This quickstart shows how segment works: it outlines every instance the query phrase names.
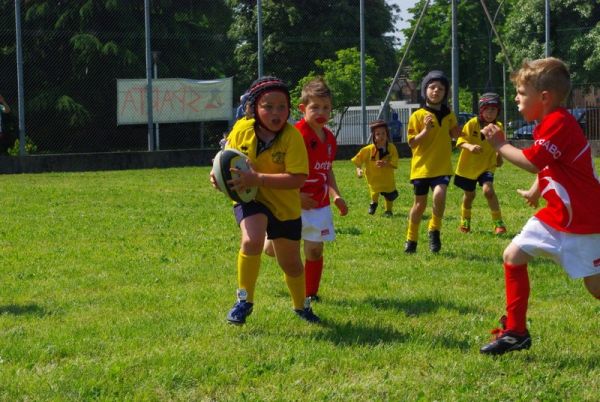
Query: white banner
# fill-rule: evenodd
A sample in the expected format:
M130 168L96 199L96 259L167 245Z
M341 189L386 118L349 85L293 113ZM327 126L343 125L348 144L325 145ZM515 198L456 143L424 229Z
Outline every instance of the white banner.
M230 120L232 116L232 78L213 80L196 80L172 78L165 79L152 79L152 87L153 119L154 123L167 123L190 122L218 120ZM119 125L147 123L147 79L117 79L117 124Z

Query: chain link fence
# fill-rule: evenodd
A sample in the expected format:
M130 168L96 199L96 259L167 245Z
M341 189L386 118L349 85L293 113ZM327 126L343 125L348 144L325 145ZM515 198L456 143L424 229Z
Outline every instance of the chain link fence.
M22 25L26 144L27 153L31 154L148 151L148 124L117 125L117 79L145 79L146 68L143 2L127 2L128 12L126 16L97 9L93 20L83 30L79 25L82 19L65 12L66 2L56 2L56 10L43 18L35 3L26 8ZM257 58L251 58L242 63L239 59L240 50L251 44L231 40L229 33L232 20L210 22L192 19L207 3L190 1L179 3L173 13L153 11L151 18L151 31L153 56L152 71L159 78L187 78L197 80L233 77L232 120L238 97L256 77ZM318 43L303 36L301 32L285 38L286 51L269 53L264 60L265 74L277 75L293 87L301 77L297 72L302 70L304 75L315 69L314 61L325 57L335 58L335 50L359 46L358 24L353 33L330 37ZM18 147L17 68L15 58L15 31L14 2L0 0L0 91L11 107L11 113L2 115L5 138L0 141L0 153L15 153ZM224 132L228 131L232 121L204 121L205 122L159 124L158 131L160 150L216 148ZM581 99L571 99L571 108L585 108L586 132L591 139L600 139L598 112L600 96L593 87L583 88ZM361 126L354 108L352 113L340 123L339 116L334 116L334 129L340 127L340 132L354 132L340 137L341 143L363 143L362 134L354 134ZM393 50L385 52L367 49L367 53L377 55L378 68L376 80L383 83L385 77L393 77L398 64ZM508 107L506 119L509 135L517 138L516 130L524 126L512 99L505 100ZM396 107L401 129L397 141L405 141L409 112ZM369 105L378 105L384 98L386 86L382 83L383 91L374 99L368 99ZM369 106L369 119L376 115L377 106ZM300 43L304 44L302 53L292 51ZM495 90L503 94L501 86ZM269 44L268 34L264 41Z

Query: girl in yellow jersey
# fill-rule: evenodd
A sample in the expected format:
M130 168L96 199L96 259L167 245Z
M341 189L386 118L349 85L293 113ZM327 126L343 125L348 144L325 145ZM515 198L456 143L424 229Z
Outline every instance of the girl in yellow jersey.
M351 160L356 167L357 176L362 179L363 173L363 166L369 190L371 202L370 203L368 213L373 215L377 209L379 197L381 194L385 201L385 207L384 216L391 217L393 214L392 210L394 201L399 195L396 188L395 177L395 171L398 165L398 153L396 147L390 137L389 127L384 120L376 120L370 123L370 129L373 143L362 148L359 151Z
M255 81L248 90L247 107L249 115L237 121L228 137L225 147L239 150L249 158L251 170L245 172L233 169L240 177L229 182L232 188L240 192L249 187L259 187L255 201L233 205L234 213L241 230L241 245L237 259L238 283L237 300L227 316L228 323L243 325L253 310L255 287L258 276L265 236L272 241L276 258L285 275L285 280L291 294L294 312L301 318L309 322L320 322L319 318L314 314L310 306L310 300L305 297L305 275L300 253L301 223L301 208L299 190L308 175L308 158L303 139L299 132L287 122L290 109L290 95L287 87L280 79L273 77L262 77ZM216 189L215 177L211 171L211 182Z
M464 233L469 233L471 226L471 211L477 183L481 186L491 212L492 219L494 226L494 233L499 235L507 232L503 222L498 199L493 186L495 168L502 164L502 158L483 136L481 129L489 124L495 124L502 129L502 124L497 119L500 108L500 96L491 92L482 94L479 100L479 115L469 120L462 129L462 135L457 141L457 147L461 149L453 184L464 190L464 194L461 209L461 221L459 229Z
M408 143L412 152L410 179L414 190L414 202L409 214L407 236L404 252L409 253L416 253L419 229L422 216L427 206L428 191L431 187L433 202L432 215L428 225L429 246L432 252L437 253L441 248L440 230L445 209L446 192L452 173L451 157L452 147L451 140L457 138L460 134L455 114L447 107L447 100L449 89L449 81L441 71L434 70L428 73L423 80L421 86L421 94L426 103L424 107L420 108L410 116L408 128Z

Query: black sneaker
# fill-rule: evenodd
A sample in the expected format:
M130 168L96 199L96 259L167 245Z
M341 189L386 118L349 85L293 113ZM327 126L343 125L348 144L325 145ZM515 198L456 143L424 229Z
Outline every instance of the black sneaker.
M304 320L310 323L320 323L321 321L319 317L314 314L311 307L311 297L306 297L303 309L296 309L294 310L295 314Z
M438 230L428 231L429 239L429 246L431 251L435 253L439 252L442 246L440 236L440 231Z
M415 253L417 249L417 243L416 241L408 240L405 243L404 252L407 253Z
M525 334L521 335L511 331L505 330L498 333L496 339L481 348L479 353L493 355L501 355L508 352L521 350L530 348L532 343L530 335L528 331Z
M234 324L240 325L245 323L247 317L252 313L253 307L253 303L247 302L247 293L245 289L237 289L237 295L238 299L237 301L227 315L227 319L229 323Z
M372 215L374 214L378 206L378 203L371 202L373 203L370 203L368 211L369 214Z
M310 323L320 323L321 321L319 317L315 315L313 311L312 312L312 308L308 307L308 308L294 310L297 316Z
M481 348L479 353L493 355L500 355L512 351L516 351L524 349L529 349L531 346L531 338L528 331L523 335L520 335L512 331L506 330L506 324L507 318L506 316L502 316L499 321L502 327L492 330L492 334L494 334L494 340Z
M316 295L306 296L310 299L311 303L314 302L320 302L320 300L321 300L319 296L315 294Z
M389 218L393 217L393 212L391 211L385 211L383 215L385 217L389 217Z

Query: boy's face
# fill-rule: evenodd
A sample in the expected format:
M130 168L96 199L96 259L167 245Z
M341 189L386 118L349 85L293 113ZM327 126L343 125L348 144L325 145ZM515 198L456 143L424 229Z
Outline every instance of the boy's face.
M278 132L283 128L287 120L289 113L287 98L284 93L277 91L271 91L261 95L257 102L257 110L259 121L266 129L272 132Z
M436 105L440 104L444 98L446 91L445 87L441 81L431 81L427 86L426 90L427 102L431 104Z
M299 109L303 112L305 121L313 128L323 128L327 123L329 121L332 109L331 99L328 97L319 97L311 96L309 99L307 104L300 104Z
M482 110L481 115L483 119L486 123L491 123L495 121L498 115L499 111L497 107L493 106L489 106L487 107Z
M373 134L373 141L375 145L379 148L385 146L387 141L387 133L384 127L376 127L373 131L372 136Z
M525 120L529 122L540 119L542 116L544 107L542 99L542 93L538 91L532 86L528 84L517 84L517 92L515 98L519 111Z

